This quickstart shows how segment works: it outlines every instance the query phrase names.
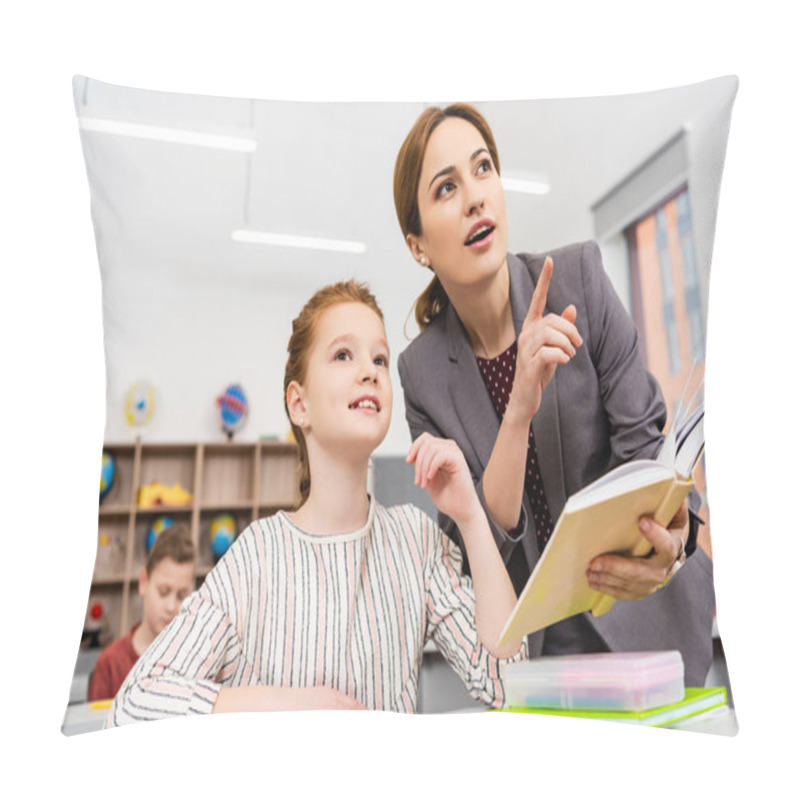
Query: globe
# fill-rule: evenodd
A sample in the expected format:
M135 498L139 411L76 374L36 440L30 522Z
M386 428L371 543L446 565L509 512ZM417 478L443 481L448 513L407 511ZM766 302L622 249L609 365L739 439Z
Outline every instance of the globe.
M112 454L107 451L103 451L101 462L100 489L99 496L101 500L106 496L113 486L115 475L115 460Z
M157 518L147 530L145 545L147 554L149 554L152 548L157 536L173 524L173 520L169 517L163 516Z
M233 542L237 533L237 527L235 518L230 514L225 513L217 515L212 519L210 527L210 536L212 553L216 559L221 558Z
M230 384L217 399L222 429L231 439L234 432L241 428L245 421L247 415L248 405L245 393L240 384Z

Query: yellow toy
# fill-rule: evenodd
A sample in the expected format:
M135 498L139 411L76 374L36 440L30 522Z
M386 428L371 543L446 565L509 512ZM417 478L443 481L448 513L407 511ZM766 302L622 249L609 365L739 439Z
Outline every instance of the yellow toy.
M138 492L137 500L139 507L146 508L161 506L175 506L190 505L192 501L192 494L184 489L177 483L172 485L171 487L159 482L152 482L152 483L141 487Z

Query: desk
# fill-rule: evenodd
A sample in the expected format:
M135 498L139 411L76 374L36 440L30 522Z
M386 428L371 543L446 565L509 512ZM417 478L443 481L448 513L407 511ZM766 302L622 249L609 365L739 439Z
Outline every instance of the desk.
M92 703L86 702L68 704L61 730L63 734L67 736L101 730L108 713L110 702Z
M417 711L421 713L469 713L486 711L485 707L469 695L461 681L432 642L427 642L423 650L423 658L419 684L419 702ZM729 705L689 719L661 726L667 728L731 736L738 732L738 724L733 707ZM728 694L728 704L733 703L726 664L719 639L714 639L715 653L706 686L724 686Z
M688 718L659 726L666 729L689 731L718 735L733 736L739 731L734 709L728 706L713 709ZM609 724L638 725L636 723L607 719L598 719L588 718L597 723ZM455 713L464 713L474 710L465 708ZM546 716L559 716L556 714L549 714ZM638 727L649 727L643 724Z
M734 710L729 707L724 707L684 720L669 724L663 727L672 729L730 736L735 735L739 729ZM76 703L68 706L62 726L62 734L73 735L101 730L108 712L108 706L100 707L92 703ZM484 713L486 709L478 705L453 710L447 713Z
M739 731L734 709L726 706L709 711L690 718L666 725L662 727L678 730L690 731L720 735L733 736Z

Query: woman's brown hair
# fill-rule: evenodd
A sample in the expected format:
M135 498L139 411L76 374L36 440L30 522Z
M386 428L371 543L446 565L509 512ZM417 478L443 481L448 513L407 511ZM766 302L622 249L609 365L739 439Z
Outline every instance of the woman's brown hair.
M288 386L294 381L301 385L305 382L308 363L308 354L311 350L318 321L322 313L329 308L342 303L355 302L364 304L375 312L383 323L383 314L374 296L365 284L351 280L329 285L317 291L306 303L292 323L292 333L287 347L288 355L284 378L284 407L290 422L292 431L299 448L299 483L301 498L301 506L308 499L311 481L308 453L304 435L300 427L292 423L287 401Z
M443 108L427 107L418 118L401 146L395 165L393 187L396 213L404 239L410 234L417 236L421 235L421 222L418 201L418 193L422 165L427 145L434 130L446 119L455 117L465 120L474 126L483 137L496 170L500 172L499 156L492 132L485 118L474 106L464 103L456 103ZM447 305L448 298L438 278L434 278L416 302L415 316L420 329L424 329Z

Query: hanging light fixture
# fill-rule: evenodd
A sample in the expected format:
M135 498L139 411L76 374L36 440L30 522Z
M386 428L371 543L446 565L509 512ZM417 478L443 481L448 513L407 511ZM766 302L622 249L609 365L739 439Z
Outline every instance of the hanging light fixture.
M237 242L246 243L310 249L322 250L360 254L366 252L366 244L362 242L349 240L337 240L315 237L290 235L264 231L237 229L232 232L232 239Z
M252 154L249 158L246 176L245 197L243 213L243 227L232 231L230 236L234 242L241 243L307 249L360 254L366 252L366 246L364 242L349 240L341 240L301 235L297 235L253 229L249 227L251 187L252 159ZM254 101L251 101L251 128L255 131L254 108Z
M257 143L255 138L217 135L183 129L179 129L125 122L108 119L80 116L78 120L80 129L88 132L109 134L158 141L226 150L230 151L252 153L257 149Z
M506 191L530 194L543 195L549 193L550 189L549 182L545 179L540 177L532 178L500 177L503 186Z

